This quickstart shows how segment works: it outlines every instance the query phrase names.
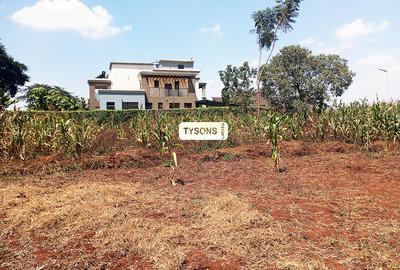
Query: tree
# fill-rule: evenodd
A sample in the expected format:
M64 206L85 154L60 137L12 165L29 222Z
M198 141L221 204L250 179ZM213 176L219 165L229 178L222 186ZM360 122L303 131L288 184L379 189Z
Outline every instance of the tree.
M17 100L12 98L7 94L3 91L0 90L0 111L6 110L8 107L18 102L17 101Z
M5 47L0 43L0 111L5 109L16 101L11 98L16 95L20 87L25 85L25 83L29 81L29 76L25 74L27 67L23 64L14 60L11 56L7 54Z
M259 59L257 73L257 96L258 94L257 109L259 114L260 102L260 81L265 77L264 71L261 65L262 53L263 49L269 50L270 52L265 64L268 64L274 50L276 42L278 38L278 31L286 32L293 29L292 24L295 24L295 19L298 15L301 0L276 0L276 6L272 8L267 8L253 13L252 18L256 27L251 32L257 34L257 42L259 46Z
M347 64L347 60L341 58L337 55L313 55L309 49L297 45L282 48L279 54L272 58L270 64L265 66L266 76L262 83L262 92L263 96L269 99L274 107L288 111L293 111L299 103L310 105L315 108L320 109L324 108L331 97L336 97L340 96L348 89L352 82L355 75L349 68Z
M51 86L43 84L35 84L27 88L23 97L23 99L28 103L28 109L33 110L41 110L45 111L52 110L60 111L65 110L86 110L88 107L86 102L83 98L79 98L72 95L64 89L60 87L56 86Z
M224 86L222 93L223 103L229 104L240 105L247 111L249 105L251 105L253 100L254 94L254 89L253 85L257 70L249 66L248 62L244 62L242 66L238 67L230 65L228 65L224 71L219 71L220 78Z

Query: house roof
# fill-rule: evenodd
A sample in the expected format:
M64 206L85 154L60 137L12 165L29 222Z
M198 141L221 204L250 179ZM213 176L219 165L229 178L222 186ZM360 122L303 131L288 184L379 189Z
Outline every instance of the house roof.
M112 65L139 65L148 66L152 66L155 64L153 63L137 62L130 62L118 61L114 61L110 63L109 68L111 71Z
M269 103L267 99L265 99L261 94L260 99L260 105L262 106L269 105ZM214 97L212 98L214 102L221 102L223 101L222 97ZM258 94L255 94L253 98L253 101L256 105L258 101Z
M260 104L261 106L265 106L270 104L268 100L263 97L263 95L260 95ZM257 92L254 96L253 100L256 105L258 102L258 95Z
M94 78L93 79L89 79L88 82L89 83L98 83L111 84L111 80L110 79Z
M166 69L162 70L144 71L140 72L140 75L149 76L169 76L188 77L193 77L200 73L200 71L194 70L185 70L169 69Z
M159 62L169 62L184 63L194 63L194 60L187 60L171 59L161 59L163 60L159 60Z
M223 102L223 101L222 97L212 97L212 100L215 102Z
M118 61L112 61L110 64L109 68L111 71L112 65L116 64L121 65L141 65L148 66L152 66L157 63L155 62L136 62ZM187 60L169 59L161 59L163 60L159 60L158 63L166 62L185 63L189 63L193 64L194 62L194 60Z

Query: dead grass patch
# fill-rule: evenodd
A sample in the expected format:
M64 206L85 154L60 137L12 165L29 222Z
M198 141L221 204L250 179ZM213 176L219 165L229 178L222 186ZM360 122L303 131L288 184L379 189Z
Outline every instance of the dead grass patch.
M177 269L182 266L188 252L197 247L204 251L210 259L229 260L232 256L243 259L249 267L255 269L264 265L277 256L285 243L285 235L277 224L271 217L252 210L246 201L230 193L224 192L217 197L207 197L202 200L184 201L166 192L152 190L135 183L104 184L94 183L81 183L58 188L52 187L45 188L30 185L10 184L0 190L5 195L1 206L8 215L1 223L3 229L0 233L0 239L7 239L12 232L18 232L20 245L33 253L35 248L32 235L42 234L46 239L46 247L56 242L56 248L68 249L82 232L95 232L86 236L86 248L92 246L96 256L104 257L106 252L117 252L125 254L139 254L158 269ZM150 214L155 212L164 213L164 218L152 218ZM8 263L21 263L17 256ZM70 267L74 261L65 266ZM191 262L186 262L188 268Z

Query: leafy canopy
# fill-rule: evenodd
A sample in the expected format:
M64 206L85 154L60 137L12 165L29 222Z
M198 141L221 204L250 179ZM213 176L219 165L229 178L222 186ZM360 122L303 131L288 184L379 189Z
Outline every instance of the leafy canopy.
M262 93L271 103L276 108L288 111L293 111L298 104L309 105L318 109L322 109L328 105L328 101L333 97L341 96L349 87L352 83L355 73L348 69L347 60L341 58L337 55L313 55L309 49L298 46L288 46L281 49L280 53L272 58L270 64L265 65L266 75L262 82Z
M68 92L64 89L60 87L56 86L52 86L41 84L36 84L31 86L26 89L25 94L23 98L28 104L28 109L33 110L41 110L45 111L52 110L58 111L69 110L87 110L87 105L86 101L82 98L75 97Z
M3 91L0 90L0 111L6 110L8 107L18 102L17 101L17 100L12 98L7 94Z
M29 81L29 76L25 72L27 71L27 67L23 64L14 60L11 56L7 54L6 50L3 44L0 43L0 111L5 109L16 101L11 98L16 95L20 87L25 85L25 83Z
M224 86L222 90L222 97L224 103L229 104L241 105L246 109L252 103L254 95L254 88L253 86L257 71L255 68L251 68L246 61L242 66L238 67L230 65L227 66L225 70L219 72L220 78Z
M273 45L278 38L277 33L279 30L285 32L293 29L293 25L295 22L295 18L298 17L300 4L302 0L276 0L276 4L273 8L268 8L254 12L252 16L254 23L254 28L251 32L257 34L257 42L259 46L260 50L265 49L270 50Z

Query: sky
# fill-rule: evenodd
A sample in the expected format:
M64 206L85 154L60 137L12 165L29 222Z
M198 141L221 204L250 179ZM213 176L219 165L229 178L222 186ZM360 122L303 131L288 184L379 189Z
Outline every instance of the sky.
M251 15L254 11L275 5L275 1L269 0L126 0L0 0L0 41L14 58L28 66L31 79L29 84L43 83L61 86L78 96L89 97L87 80L100 74L102 70L107 70L111 61L153 62L160 59L184 59L193 58L197 69L201 70L201 82L208 82L207 91L208 97L219 96L222 88L218 73L228 65L239 65L246 61L255 67L257 63L258 48L255 36L249 33L253 26ZM400 0L303 0L299 15L293 31L280 35L274 55L284 46L299 44L312 50L314 54L338 54L343 58L347 59L350 69L357 74L352 85L342 97L342 101L349 102L365 98L372 100L400 99L400 23L397 12L400 8ZM378 69L386 69L388 73L383 72Z

